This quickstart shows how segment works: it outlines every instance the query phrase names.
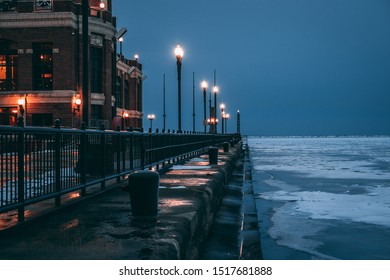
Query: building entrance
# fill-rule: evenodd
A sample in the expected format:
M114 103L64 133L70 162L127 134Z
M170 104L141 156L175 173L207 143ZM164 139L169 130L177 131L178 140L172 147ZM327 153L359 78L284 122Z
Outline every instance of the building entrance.
M17 107L0 107L0 125L9 125L16 126L17 122L18 111Z

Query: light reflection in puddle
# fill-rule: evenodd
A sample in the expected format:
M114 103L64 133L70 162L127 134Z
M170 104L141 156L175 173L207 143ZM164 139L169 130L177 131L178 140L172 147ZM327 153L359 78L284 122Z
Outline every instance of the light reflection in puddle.
M186 189L186 187L184 186L179 186L171 187L163 186L159 186L160 189Z

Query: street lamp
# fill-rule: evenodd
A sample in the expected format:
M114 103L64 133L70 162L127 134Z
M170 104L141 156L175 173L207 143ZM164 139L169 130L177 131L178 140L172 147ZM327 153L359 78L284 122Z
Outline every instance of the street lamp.
M237 114L237 118L236 116L237 124L237 133L240 133L240 112L238 109Z
M212 117L212 118L207 119L207 124L211 126L209 127L215 127L218 123L218 119Z
M123 46L123 36L127 33L127 29L123 27L116 33L116 35L115 36L120 45L120 53L119 60L122 60L123 52L122 50Z
M105 4L103 0L101 0L99 4L100 9L103 10L105 9Z
M224 134L224 129L225 115L224 111L225 107L225 104L222 103L220 106L221 111L222 127L222 134Z
M25 102L23 98L19 98L21 99L18 99L18 104L20 116L24 117L25 110L24 108Z
M122 59L122 49L123 41L123 37L120 37L118 40L120 44L120 59Z
M183 49L181 48L179 44L178 44L175 50L175 53L177 61L177 65L178 81L178 133L180 133L182 132L181 127L181 70L182 60L184 53Z
M206 133L207 122L206 119L206 94L207 86L208 86L207 82L203 80L201 84L201 86L203 90L203 94L204 116L203 121L204 129L204 133Z
M217 119L216 109L217 101L217 94L219 90L220 89L216 86L213 87L214 99L214 113L213 115L214 119ZM215 122L213 132L216 133L217 133L217 122Z
M125 130L126 130L127 126L127 123L126 119L129 118L129 115L127 111L123 110L122 115L122 129Z
M79 112L80 112L81 105L81 101L80 97L74 97L73 102L73 113L74 115L76 111Z
M224 119L225 133L227 132L227 121L230 117L230 114L226 114L226 112L223 117Z
M152 132L153 127L152 129L152 123L155 118L155 115L153 114L149 114L147 117L150 122L150 127L149 131Z
M22 119L25 125L27 125L27 98L28 94L25 94L25 96L18 99L18 105L19 109L20 117L22 117Z

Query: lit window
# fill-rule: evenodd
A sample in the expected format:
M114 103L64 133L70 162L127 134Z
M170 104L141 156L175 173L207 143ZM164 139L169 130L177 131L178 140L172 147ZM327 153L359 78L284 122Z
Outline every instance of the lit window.
M0 50L0 91L13 91L17 90L18 80L17 61L18 57L16 53L16 50L12 50L6 49L4 50Z
M33 46L33 90L53 90L53 63L52 44L48 43L34 43Z

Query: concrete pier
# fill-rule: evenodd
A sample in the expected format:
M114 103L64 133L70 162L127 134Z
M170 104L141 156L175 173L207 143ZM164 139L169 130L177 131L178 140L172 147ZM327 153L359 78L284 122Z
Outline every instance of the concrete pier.
M198 259L226 190L227 185L237 161L242 155L241 147L237 145L226 152L219 150L218 164L209 165L208 155L193 159L182 165L175 165L166 173L161 175L159 192L158 215L157 220L147 221L132 220L130 200L128 194L119 187L48 214L41 218L0 232L0 259L7 259L134 259Z

